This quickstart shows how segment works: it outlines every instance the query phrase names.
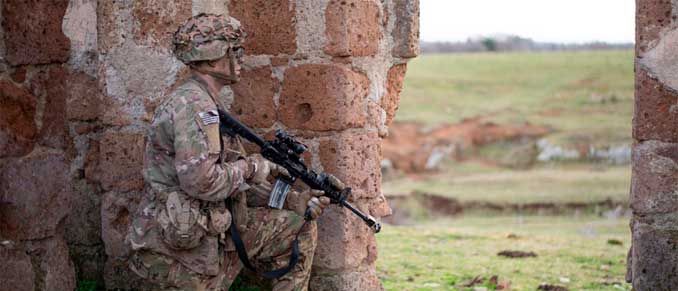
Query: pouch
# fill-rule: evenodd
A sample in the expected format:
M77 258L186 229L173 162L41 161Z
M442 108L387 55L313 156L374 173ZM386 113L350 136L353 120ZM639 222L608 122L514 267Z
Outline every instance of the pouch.
M158 222L159 232L163 240L170 248L178 250L186 250L194 248L200 245L207 232L207 217L201 213L199 201L179 192L170 192L167 197L164 207L160 206L160 211L157 218Z

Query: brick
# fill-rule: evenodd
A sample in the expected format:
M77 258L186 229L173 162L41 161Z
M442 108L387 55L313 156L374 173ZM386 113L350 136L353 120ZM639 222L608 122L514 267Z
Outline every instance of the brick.
M633 284L634 290L674 290L674 286L678 286L678 275L675 271L675 266L678 265L678 252L675 251L678 246L678 231L674 226L678 224L678 220L674 214L644 218L645 222L638 222L634 223L632 231L632 263Z
M636 53L641 54L649 49L657 40L660 36L660 32L666 27L670 25L675 18L675 15L672 10L672 1L664 0L638 0L636 7Z
M415 57L420 53L419 42L419 15L420 13L419 0L402 0L400 1L394 1L395 17L396 17L394 30L392 32L392 36L394 40L392 55L396 57L409 58Z
M7 238L17 240L40 239L54 235L58 225L66 216L70 212L72 192L71 179L69 173L69 163L63 155L45 152L35 152L29 156L8 161L0 171L0 233Z
M380 140L376 133L371 132L362 134L343 133L334 137L321 140L320 145L319 159L325 171L334 175L342 181L353 190L349 200L354 201L361 198L373 198L378 196L381 192L380 188L381 180L380 157L381 159Z
M247 34L247 38L244 44L247 54L255 55L264 54L274 55L283 54L294 54L297 48L296 43L296 28L295 1L285 0L231 0L229 4L229 11L231 16L239 20Z
M17 67L10 75L11 79L17 83L23 83L26 79L26 68L24 67Z
M390 125L393 120L397 111L401 93L403 88L405 76L407 68L407 64L399 64L395 65L389 69L387 77L387 86L386 95L383 96L381 100L381 106L386 112L386 126Z
M62 21L69 1L65 0L5 0L3 6L3 17L2 26L4 31L6 50L6 60L13 66L32 64L46 64L56 62L65 62L69 59L70 42L62 30Z
M95 180L99 181L103 189L109 191L120 191L122 192L142 189L144 184L141 171L143 164L143 138L141 134L129 133L107 132L102 135L98 145L99 155L97 161L96 171L94 175Z
M369 209L370 215L376 218L386 217L392 215L393 211L390 206L385 197L383 193L370 201Z
M331 0L328 4L325 13L326 31L327 43L324 51L331 56L372 56L376 54L378 50L380 40L382 39L381 6L376 0Z
M678 93L670 89L653 77L643 69L638 69L636 76L636 91L635 106L633 122L633 137L637 140L658 140L666 142L678 142L678 131L675 130L675 125L678 124Z
M277 79L272 78L272 72L270 67L265 67L242 71L240 82L231 86L234 93L234 101L231 110L235 117L247 125L254 128L266 128L272 126L277 119L275 105L273 99L275 92L279 86Z
M38 141L41 145L54 148L65 149L69 147L71 143L70 137L68 132L67 115L67 84L68 72L64 69L60 67L53 67L48 70L40 71L31 79L30 86L34 95L38 96L43 95L45 98L45 104L42 121L42 127L39 132Z
M28 153L33 149L37 133L37 128L34 119L36 112L36 98L26 90L8 81L0 80L0 158L14 156L22 156Z
M653 213L665 213L678 211L678 144L668 143L664 143L657 141L647 141L634 145L632 155L633 165L632 169L631 190L631 197L630 204L635 213L640 213L644 214Z
M171 44L171 40L179 25L192 16L192 5L191 1L149 0L151 1L134 1L133 14L135 18L139 23L139 27L135 31L134 38L141 43L146 42L150 44L159 45L170 48Z
M310 64L293 67L286 70L280 99L279 118L286 125L293 128L314 130L318 131L341 130L349 128L363 127L366 122L366 108L365 99L369 92L369 80L364 74L353 71L341 65L335 65Z
M126 3L122 1L97 1L96 10L97 8L97 48L100 53L107 53L114 47L120 45L123 40L122 36L124 32L120 28L118 24L126 23L125 19L121 19L125 16L129 15L129 11Z
M369 252L376 243L374 239L374 235L361 220L347 209L334 205L326 209L323 214L318 220L318 243L313 264L315 270L321 270L324 272L356 268L364 262L368 257Z

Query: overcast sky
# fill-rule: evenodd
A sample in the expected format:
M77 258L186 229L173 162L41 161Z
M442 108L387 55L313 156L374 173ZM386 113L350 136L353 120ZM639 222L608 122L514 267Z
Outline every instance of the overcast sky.
M503 34L512 34L530 38L542 42L586 42L595 41L618 42L634 42L635 0L421 0L421 39L425 41L463 41L470 37L482 35Z

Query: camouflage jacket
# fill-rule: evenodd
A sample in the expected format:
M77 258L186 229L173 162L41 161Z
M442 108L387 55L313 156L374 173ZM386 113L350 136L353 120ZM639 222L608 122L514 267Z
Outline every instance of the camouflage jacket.
M239 230L244 231L247 214L247 198L244 192L248 187L243 176L248 167L246 162L240 159L245 153L239 140L226 137L220 139L217 109L217 101L207 91L205 85L194 79L190 79L173 91L157 108L147 136L143 174L148 187L132 223L127 240L133 250L147 250L163 254L176 259L195 272L207 275L216 275L223 260L223 250L233 249L226 231L230 223L231 215L225 207L224 200L229 197L232 203L233 215ZM185 250L173 248L164 241L164 227L169 223L176 223L183 216L190 226L200 225L207 234L199 238L200 243ZM162 212L172 207L169 203L181 206L183 202L196 206L174 216ZM223 213L218 219L211 214ZM168 200L168 193L173 199Z

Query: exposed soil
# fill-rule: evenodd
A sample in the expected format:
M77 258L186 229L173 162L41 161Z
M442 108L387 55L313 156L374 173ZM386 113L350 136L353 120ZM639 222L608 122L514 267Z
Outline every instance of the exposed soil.
M391 162L393 167L407 173L415 173L436 170L440 160L444 157L448 156L459 159L466 153L471 152L479 146L498 142L529 138L536 139L544 136L551 132L550 128L543 126L532 125L528 123L517 125L502 125L484 121L479 117L464 120L456 124L447 124L434 128L427 128L421 124L414 122L394 122L390 127L390 134L384 141L382 145L383 157Z
M440 196L435 194L415 192L410 194L400 195L392 195L386 196L388 202L393 211L391 216L383 218L384 222L397 225L405 225L414 223L414 219L423 218L456 216L465 212L474 211L547 215L573 214L586 211L595 211L601 214L606 211L617 211L619 209L626 209L629 207L623 202L619 202L608 199L588 203L578 202L557 203L551 202L527 203L522 204L508 203L501 203L481 201L471 201L461 202L457 199Z
M508 250L503 250L505 251L500 251L497 255L499 256L511 258L522 258L533 257L537 257L537 254L531 251L529 252L522 251Z

